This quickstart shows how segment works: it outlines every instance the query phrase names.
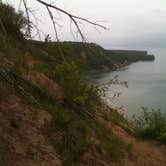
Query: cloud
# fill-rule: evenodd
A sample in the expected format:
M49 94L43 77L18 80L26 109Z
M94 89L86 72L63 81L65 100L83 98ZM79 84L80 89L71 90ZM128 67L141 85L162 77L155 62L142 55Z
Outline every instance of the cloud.
M56 3L65 9L71 12L90 19L93 20L106 20L107 22L102 24L106 25L111 26L111 30L104 32L102 31L99 35L92 27L85 25L83 29L87 37L89 42L95 42L104 46L109 47L133 47L137 48L144 47L150 47L154 48L161 47L165 47L166 39L166 18L166 1L164 0L118 0L114 1L106 0L99 1L93 0L89 1L89 0L80 1L76 0L60 0L56 2ZM40 5L33 0L28 3L34 8L38 10L38 17L42 17L44 22L40 24L42 28L41 28L47 35L48 33L52 34L52 39L54 34L51 23L47 17L47 12L45 13ZM59 23L64 26L60 29L59 33L62 40L73 40L69 27L68 22L65 17L62 16L63 20ZM10 0L11 3L16 4L16 0L12 1Z

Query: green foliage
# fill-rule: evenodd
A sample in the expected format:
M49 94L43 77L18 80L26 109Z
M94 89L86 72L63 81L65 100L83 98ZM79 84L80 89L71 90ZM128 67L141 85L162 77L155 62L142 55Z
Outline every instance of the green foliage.
M132 151L130 147L126 147L122 140L117 136L110 131L112 130L108 130L102 125L97 122L95 124L94 122L87 119L82 120L79 116L70 110L67 110L61 107L54 107L54 111L52 111L53 118L51 123L47 124L43 129L44 134L46 135L50 142L54 147L61 157L62 160L64 165L79 165L81 157L87 152L92 151L96 148L99 150L100 149L104 149L110 159L120 161L123 157L126 149L128 153ZM96 144L95 145L94 139L100 141L100 145Z
M134 116L132 122L131 121L131 126L133 130L135 136L145 139L155 139L160 141L164 143L166 142L166 119L163 114L162 114L160 110L154 111L156 110L149 111L145 108L143 108L143 111L140 116Z
M54 75L54 79L58 82L62 89L64 94L66 103L70 105L71 106L78 106L87 109L87 110L92 109L94 104L99 104L100 100L98 95L97 92L97 88L90 86L87 82L83 80L82 75L78 67L75 63L71 62L73 63L64 63L59 65L58 64ZM92 96L93 94L93 98Z
M27 25L27 21L25 17L24 18L23 13L19 12L21 13L16 13L15 9L11 6L7 4L3 4L0 0L0 34L3 36L7 35L16 37L17 38L23 37L23 29L24 31Z
M82 60L79 55L84 46L81 43L79 48L77 43L72 46L68 43L55 43L49 42L45 44L41 42L27 41L28 45L28 52L30 49L32 58L39 60L41 63L34 65L32 69L45 74L57 82L62 89L64 96L64 103L59 103L51 96L47 92L47 88L43 89L39 88L29 81L23 79L20 70L24 65L24 58L21 48L10 43L8 46L0 45L0 51L2 51L11 62L22 62L22 66L16 64L12 70L9 77L14 81L14 90L16 91L16 95L20 95L23 101L43 109L48 111L52 116L52 121L46 125L43 130L46 137L54 147L62 159L64 165L78 165L82 156L87 152L92 153L96 151L100 153L104 151L104 153L108 154L109 159L116 160L120 160L124 155L126 148L121 139L108 130L98 122L95 121L96 111L102 111L100 96L98 87L90 86L84 79L77 64L78 60ZM112 63L111 59L102 52L104 49L93 44L89 45L95 48L87 54L88 60L87 61L88 66L92 65L92 68L100 68L100 66L104 64L111 65ZM110 114L110 119L117 124L124 119L117 113ZM62 62L63 61L61 52L57 48L61 44L66 60L72 63ZM4 94L8 91L4 84L0 86L0 91ZM130 153L131 149L130 145L127 148ZM76 63L71 62L74 59ZM8 152L10 152L11 148L10 146L9 149ZM12 92L10 89L9 96ZM97 140L98 144L93 140ZM9 155L4 153L6 157ZM31 156L31 151L28 152ZM28 70L25 66L24 69ZM87 118L87 114L90 118ZM5 146L5 143L1 144Z
M166 144L166 132L161 134L160 135L157 139L161 142L161 143Z
M80 76L80 72L77 66L73 63L63 63L65 64L58 65L56 69L55 76L56 81L58 81L58 82L61 86L65 95L67 102L71 103L69 104L76 103L82 105L84 105L88 98L88 91L87 84L82 80Z
M71 165L77 165L82 155L90 149L93 144L90 140L90 138L92 135L92 129L91 129L88 121L82 120L75 114L71 110L67 110L62 107L55 107L52 111L53 118L51 122L52 123L47 124L43 129L44 134L47 136L50 142L54 147L56 150L60 155L64 165L66 164Z
M126 62L128 63L140 61L140 60L145 61L150 61L154 60L154 56L152 55L148 55L146 51L142 51L128 50L106 50L106 54L111 57L112 61L115 63L120 63L122 64Z
M116 50L107 50L96 44L92 43L72 42L51 42L45 43L37 41L30 41L30 43L36 46L49 54L49 57L52 58L56 59L55 62L62 63L63 61L63 57L68 60L72 60L82 68L86 71L93 70L100 70L106 68L111 69L115 69L116 67L115 66L126 64L127 66L127 64L141 60L143 61L146 60L154 60L154 56L152 55L148 55L146 51L140 51L120 50L122 51Z
M119 160L123 158L125 149L125 145L121 139L117 136L110 130L108 131L105 127L100 124L96 124L95 131L96 129L96 134L98 139L101 140L101 143L104 148L107 152L109 156L112 160Z
M134 144L130 143L126 145L126 149L128 153L130 159L131 158L132 160L133 156L133 145Z
M37 63L33 65L33 70L39 72L43 73L48 76L52 76L53 74L53 69L49 64L45 63Z
M119 110L110 109L106 112L103 112L103 116L105 120L110 121L124 129L126 132L131 133L129 125L129 121L124 117L124 112L123 112Z

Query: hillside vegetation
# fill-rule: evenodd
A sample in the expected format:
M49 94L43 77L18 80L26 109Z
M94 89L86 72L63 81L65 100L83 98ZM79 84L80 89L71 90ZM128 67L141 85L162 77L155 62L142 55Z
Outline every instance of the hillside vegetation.
M118 163L122 161L125 155L129 153L128 146L125 142L110 130L107 129L99 120L110 109L103 105L98 92L98 88L90 85L85 81L77 65L71 59L65 62L55 54L51 54L42 49L28 43L28 41L20 42L18 39L8 38L0 43L0 122L1 126L0 135L1 136L0 145L1 149L0 154L0 165L12 165L12 163L22 166L26 162L28 166L35 165L40 165L40 163L44 163L48 165L99 165L104 162L108 164L115 161Z
M99 70L103 71L114 70L119 68L125 65L127 65L133 62L142 61L152 61L156 58L152 55L147 55L149 54L145 51L125 50L107 50L96 44L92 43L71 42L49 42L45 43L37 41L31 41L34 45L45 50L51 54L53 55L55 54L62 55L62 52L66 57L66 58L74 60L77 64L81 65L84 69ZM61 58L63 57L58 57Z
M12 7L4 5L0 1L0 7L7 8L4 15L4 10L0 10L0 17L5 26L11 25L16 30L17 34L12 31L5 28L6 31L0 26L0 97L0 166L58 166L63 165L70 166L83 166L132 165L157 165L164 166L166 162L164 155L164 148L156 142L149 145L147 142L140 142L128 134L125 130L132 132L123 116L116 111L106 106L100 98L100 89L86 82L82 73L82 69L88 69L91 65L92 59L87 62L83 63L79 54L82 54L79 47L77 58L76 57L77 48L70 45L72 43L56 43L50 42L46 43L42 42L26 40L22 30L23 26L17 25L15 21L16 17L11 17L7 20L9 23L5 24L6 20L7 14L22 17L22 15L16 13ZM96 53L89 56L94 58L100 50L104 50L100 47L95 45ZM110 56L105 53L101 59L105 59L102 65L106 65L106 59ZM91 69L98 68L101 64L97 68L96 61ZM84 44L73 43L82 47ZM144 160L147 156L150 160ZM88 60L87 54L84 58Z

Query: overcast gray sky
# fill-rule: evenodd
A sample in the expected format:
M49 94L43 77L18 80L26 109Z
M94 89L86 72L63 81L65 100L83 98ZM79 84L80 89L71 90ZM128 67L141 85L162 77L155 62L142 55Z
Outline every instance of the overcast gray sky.
M99 34L93 27L86 25L82 26L84 34L89 42L95 42L105 47L110 48L165 48L166 44L166 0L56 0L56 4L62 8L69 11L74 14L85 17L91 20L96 21L111 28L110 31L102 31ZM53 34L53 30L50 23L49 19L47 18L47 14L41 6L33 0L27 0L30 6L37 9L37 15L41 18L42 22L40 25L45 33ZM71 40L72 38L68 24L69 23L66 18L62 16L62 21L59 22L62 26L64 22L64 28L59 28L59 34L62 40ZM8 0L8 2L17 5L19 0Z

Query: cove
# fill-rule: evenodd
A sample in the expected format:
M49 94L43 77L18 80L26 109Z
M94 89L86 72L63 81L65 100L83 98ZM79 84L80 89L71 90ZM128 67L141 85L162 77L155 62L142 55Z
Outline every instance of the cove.
M155 55L155 61L151 62L140 62L134 63L119 70L107 73L98 73L93 75L92 80L95 84L102 85L106 83L116 75L118 75L119 80L122 81L127 81L128 83L128 88L122 87L124 86L114 85L109 85L108 91L106 91L106 96L105 98L109 104L117 108L121 107L125 110L124 113L127 116L131 116L138 113L142 110L141 107L146 107L149 109L161 109L162 113L166 114L166 49L147 49L149 53ZM112 101L111 97L115 91L121 93L120 97L117 98L113 100Z

